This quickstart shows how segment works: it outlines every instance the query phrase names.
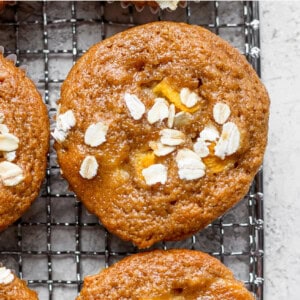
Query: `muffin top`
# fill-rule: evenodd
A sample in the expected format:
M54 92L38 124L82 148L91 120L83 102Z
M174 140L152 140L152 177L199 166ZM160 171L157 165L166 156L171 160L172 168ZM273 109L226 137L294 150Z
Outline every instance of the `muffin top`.
M255 72L243 56L226 42L214 34L198 26L169 22L155 22L130 29L105 40L90 48L73 67L62 86L56 128L53 134L56 140L55 146L62 171L70 186L90 211L98 216L107 229L141 248L150 246L157 241L182 239L204 227L231 207L245 195L253 178L261 164L267 140L269 100L265 89Z
M198 299L215 300L254 300L253 295L245 288L243 284L235 279L231 271L223 265L216 259L204 253L190 250L176 250L167 251L159 250L136 254L122 260L105 270L96 275L86 277L84 280L84 285L77 300L98 299L116 300L121 299L144 300L194 300Z
M46 107L43 102L40 95L31 80L27 78L25 72L16 67L13 62L5 59L0 52L0 231L15 221L25 212L32 202L37 197L43 179L45 174L46 164L46 157L48 149L49 139L49 124Z
M21 280L13 274L11 270L4 267L0 265L0 299L5 300L38 300L37 293L29 289L26 284L25 281Z

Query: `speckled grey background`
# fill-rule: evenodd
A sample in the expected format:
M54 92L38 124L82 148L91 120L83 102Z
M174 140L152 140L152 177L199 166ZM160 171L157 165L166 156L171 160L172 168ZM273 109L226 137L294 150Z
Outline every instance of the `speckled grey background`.
M300 166L300 94L299 90L300 84L300 1L262 1L260 5L262 24L261 23L262 78L268 89L271 100L271 107L269 141L265 159L265 231L266 235L265 260L265 269L266 273L265 284L265 290L266 300L283 299L296 300L300 299Z

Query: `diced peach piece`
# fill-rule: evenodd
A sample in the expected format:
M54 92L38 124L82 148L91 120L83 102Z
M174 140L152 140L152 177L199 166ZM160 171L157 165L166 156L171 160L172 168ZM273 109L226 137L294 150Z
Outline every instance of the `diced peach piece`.
M153 92L166 98L167 100L175 105L175 107L181 111L192 113L196 112L200 107L199 103L190 108L186 107L185 105L181 103L180 97L180 93L173 88L167 79L164 79L153 88Z
M221 172L230 165L231 165L234 163L234 159L231 157L227 157L223 160L220 158L214 155L214 151L215 143L212 143L208 146L210 153L207 157L201 159L206 166L208 168L206 169L213 173L217 173Z
M134 167L136 171L136 173L143 182L144 180L144 178L142 174L142 170L154 164L155 164L155 155L153 151L150 151L146 152L140 152L135 154L134 159Z

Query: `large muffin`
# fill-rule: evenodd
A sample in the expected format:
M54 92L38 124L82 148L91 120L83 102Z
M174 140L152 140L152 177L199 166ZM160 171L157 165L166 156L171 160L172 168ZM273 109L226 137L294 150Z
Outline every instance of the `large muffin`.
M180 239L196 232L224 213L245 195L253 178L262 162L267 140L269 101L267 93L255 72L242 55L221 38L198 26L169 22L156 22L130 29L105 40L91 47L73 67L62 86L56 130L53 134L57 141L55 145L63 175L90 212L98 216L107 229L124 239L134 242L140 248L147 247L158 241Z
M0 265L0 299L3 300L38 300L37 294L36 292L29 289L24 281L15 276L10 269L8 269Z
M204 253L190 250L167 250L169 251L155 250L157 251L136 254L122 260L112 266L93 276L89 276L85 278L83 287L77 300L94 300L98 299L117 300L125 299L138 300L194 300L198 299L213 300L254 300L253 295L245 288L243 284L235 279L231 271L223 265L216 259Z
M26 75L24 71L16 67L13 62L5 59L0 52L0 231L4 229L19 218L29 207L33 200L38 196L39 190L45 174L47 155L49 140L49 123L46 107L33 83Z

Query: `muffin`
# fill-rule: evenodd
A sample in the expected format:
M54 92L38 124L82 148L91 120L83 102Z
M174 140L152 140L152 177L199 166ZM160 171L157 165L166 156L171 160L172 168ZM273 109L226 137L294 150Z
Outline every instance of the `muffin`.
M49 123L46 106L44 104L39 93L31 80L26 75L24 71L16 67L13 62L7 59L6 60L0 52L0 231L4 229L15 221L26 211L37 196L45 174L49 139Z
M126 5L125 6L131 3L134 4L137 9L138 10L139 10L143 9L145 5L149 6L152 10L153 8L155 13L155 9L159 8L162 9L168 9L172 11L176 9L180 2L181 6L185 5L185 1L178 1L174 0L168 1L164 0L166 1L141 1L137 0L135 1L122 1L122 5Z
M0 266L0 299L5 300L38 300L37 294L36 292L29 289L26 284L25 281L21 280L13 274L11 270L4 267Z
M198 299L231 300L254 300L253 295L245 288L243 284L235 279L231 271L223 265L216 259L204 253L196 251L183 250L170 250L166 251L160 250L136 254L126 258L120 261L96 275L85 277L84 284L77 300L105 299L110 300L124 299L141 300L194 300Z
M195 233L223 214L244 196L261 164L267 141L269 99L266 91L255 72L243 56L226 42L214 34L198 26L169 22L154 22L124 31L93 46L74 65L62 86L56 128L53 135L56 140L55 146L63 175L90 212L98 216L106 228L123 239L132 242L140 248L148 247L158 241L178 240Z

